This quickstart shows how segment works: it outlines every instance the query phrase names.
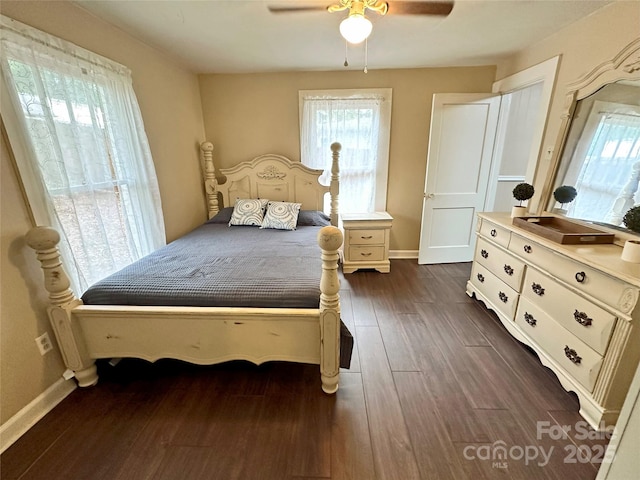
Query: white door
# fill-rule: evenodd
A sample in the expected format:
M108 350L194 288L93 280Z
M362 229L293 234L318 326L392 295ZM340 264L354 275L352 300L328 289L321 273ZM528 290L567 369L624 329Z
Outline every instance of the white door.
M472 261L475 242L476 213L484 210L500 105L500 95L487 94L435 94L433 98L432 114L423 206L423 213L418 260L420 264L462 262Z

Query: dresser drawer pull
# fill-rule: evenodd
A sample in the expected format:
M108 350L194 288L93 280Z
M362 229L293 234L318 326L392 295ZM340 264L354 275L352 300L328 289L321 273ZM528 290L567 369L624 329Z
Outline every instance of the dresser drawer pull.
M480 273L478 273L477 276L478 280L482 283L485 281L485 277Z
M524 245L523 249L525 253L529 254L532 253L532 247L529 245Z
M565 346L564 351L565 354L568 359L575 364L580 364L582 359L577 353L573 348L572 350L569 346Z
M532 315L527 312L525 312L524 317L525 320L530 326L535 327L537 323L537 321Z
M360 238L364 240L369 240L373 238L373 236L371 235L367 236L361 236Z
M539 296L543 296L545 292L545 290L541 285L534 282L531 287L534 293L538 295Z
M514 272L514 269L509 265L505 264L504 267L504 272L510 276L512 276Z
M503 292L499 292L499 298L503 303L507 303L508 301L508 296Z
M371 256L372 254L372 252L361 252L360 255L366 257Z
M497 235L497 233L496 229L492 229L490 232L490 234L492 237L496 237Z
M582 283L585 281L586 277L586 273L582 271L581 272L577 272L575 275L575 278L578 283Z
M481 252L480 251L482 257L486 259L488 258L489 254L486 250L482 249Z
M586 327L591 326L593 321L591 317L590 319L585 312L580 312L576 309L574 313L574 317L575 321L582 325Z

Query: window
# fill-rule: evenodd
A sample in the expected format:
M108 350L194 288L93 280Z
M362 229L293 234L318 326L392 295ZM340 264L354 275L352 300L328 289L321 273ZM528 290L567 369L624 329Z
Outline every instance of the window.
M640 170L640 107L609 102L596 101L585 125L583 137L588 140L578 144L574 154L580 161L574 162L577 166L574 170L567 173L565 184L574 185L579 192L575 200L566 206L568 215L588 220L603 220L619 225L626 210L640 201L638 189L638 177ZM626 203L625 208L620 208L622 202Z
M84 291L89 285L158 248L166 242L158 186L141 116L132 86L130 71L123 66L42 32L5 17L1 17L2 93L10 98L11 102L3 102L2 113L21 177L37 224L51 225L59 231L65 265L75 290Z
M387 175L388 167L391 103L391 89L368 89L360 90L300 91L299 96L300 110L301 156L302 162L311 167L325 170L324 181L328 182L331 165L330 146L333 142L340 142L342 146L340 157L340 192L339 203L341 212L365 212L382 211L386 209Z

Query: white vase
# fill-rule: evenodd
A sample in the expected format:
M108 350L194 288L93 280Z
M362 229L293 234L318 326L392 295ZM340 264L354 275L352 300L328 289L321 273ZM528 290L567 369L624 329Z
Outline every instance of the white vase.
M525 217L527 214L527 208L524 206L514 206L512 207L511 216L512 218L519 217Z
M636 240L627 240L624 245L623 250L621 257L622 260L632 263L640 263L640 241Z
M553 212L559 215L564 216L566 215L568 210L563 208L555 208L554 207Z

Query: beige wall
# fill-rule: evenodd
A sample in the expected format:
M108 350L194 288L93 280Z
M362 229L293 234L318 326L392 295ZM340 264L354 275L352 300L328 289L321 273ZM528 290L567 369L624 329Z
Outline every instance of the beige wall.
M16 2L3 0L0 5L2 14L65 39L128 66L132 71L134 87L139 101L160 184L167 236L171 240L200 224L207 216L202 190L198 145L205 138L197 76L175 61L94 17L69 2ZM42 358L33 339L45 331L51 332L45 312L41 273L33 252L24 245L23 235L32 226L6 146L3 141L1 152L2 177L0 238L1 242L0 329L1 340L0 369L0 424L5 422L60 378L64 369L57 349Z
M500 79L558 55L561 57L556 83L543 141L544 146L555 145L560 127L561 119L565 106L566 85L591 71L596 66L611 59L624 47L636 38L640 37L640 2L636 0L616 2L569 26L550 37L521 51L498 65L496 78ZM549 169L549 162L544 160L540 161L534 184L537 192L541 192Z
M458 92L490 92L495 74L495 66L485 67L379 70L370 67L369 73L349 71L221 75L212 74L200 76L201 93L207 138L215 145L214 162L221 167L228 167L263 153L276 153L300 160L298 91L322 89L393 88L387 209L394 218L390 249L395 250L418 250L432 98L433 93Z

